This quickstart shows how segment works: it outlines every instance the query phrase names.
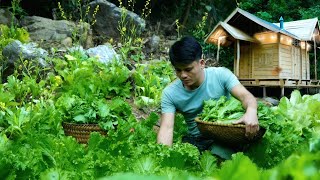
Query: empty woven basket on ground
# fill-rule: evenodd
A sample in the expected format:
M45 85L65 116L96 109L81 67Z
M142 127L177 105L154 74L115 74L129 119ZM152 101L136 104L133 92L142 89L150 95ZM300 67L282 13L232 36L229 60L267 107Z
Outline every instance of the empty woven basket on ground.
M86 145L90 137L90 133L93 132L98 132L103 135L106 135L106 131L100 128L101 127L97 124L79 124L63 122L62 124L64 131L65 135L75 137L78 142Z
M229 124L225 124L214 122L205 122L198 118L195 119L199 129L203 136L214 139L214 140L231 147L235 147L242 146L247 144L256 142L257 141L262 138L266 130L265 128L260 127L258 132L254 137L253 139L248 139L245 135L245 125L240 124L236 125Z

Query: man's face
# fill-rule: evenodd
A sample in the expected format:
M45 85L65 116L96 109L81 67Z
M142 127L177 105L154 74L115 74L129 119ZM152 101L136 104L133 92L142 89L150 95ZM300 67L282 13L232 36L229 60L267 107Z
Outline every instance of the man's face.
M203 72L204 65L204 61L205 60L201 59L198 61L193 61L192 63L188 64L177 64L174 66L176 73L178 77L182 82L185 88L191 90L195 89L200 86L204 79L204 70Z

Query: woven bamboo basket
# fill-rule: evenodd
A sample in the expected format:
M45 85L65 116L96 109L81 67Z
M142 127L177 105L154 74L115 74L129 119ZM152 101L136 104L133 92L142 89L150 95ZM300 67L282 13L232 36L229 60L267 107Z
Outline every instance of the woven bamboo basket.
M98 132L102 135L106 135L106 131L100 128L101 127L97 124L80 124L64 122L62 124L64 131L65 135L74 137L79 143L83 144L87 144L90 137L90 134L93 132Z
M196 118L195 120L198 126L199 131L203 134L202 135L208 138L211 138L219 142L228 146L235 147L241 146L252 143L256 142L262 138L266 130L265 128L261 127L259 129L258 133L251 139L247 138L245 135L245 125L241 124L234 125L232 124L225 124L214 122L207 122L203 121L199 118Z

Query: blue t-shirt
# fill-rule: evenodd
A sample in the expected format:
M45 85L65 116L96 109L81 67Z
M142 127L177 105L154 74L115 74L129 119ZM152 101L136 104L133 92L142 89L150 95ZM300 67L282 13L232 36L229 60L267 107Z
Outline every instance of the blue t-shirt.
M176 111L180 112L184 116L186 123L188 127L188 134L199 137L200 133L194 120L197 115L201 113L203 108L203 101L211 99L218 99L222 96L230 97L230 93L231 89L240 83L236 76L228 69L223 67L210 67L205 69L205 75L203 83L196 89L190 90L185 89L181 80L177 79L170 84L164 89L162 93L161 104L161 109L162 113L175 113Z

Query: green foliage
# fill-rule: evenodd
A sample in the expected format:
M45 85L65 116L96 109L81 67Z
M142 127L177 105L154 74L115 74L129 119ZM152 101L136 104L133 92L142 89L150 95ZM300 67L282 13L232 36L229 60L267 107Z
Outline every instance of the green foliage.
M25 10L22 8L20 4L22 0L12 0L11 3L11 7L8 9L10 10L12 14L12 18L11 27L16 27L16 26L13 21L14 17L18 17L20 18L26 14Z
M119 119L126 118L131 115L131 110L126 102L122 98L130 97L130 85L128 81L130 71L123 65L115 61L108 64L104 64L94 59L87 59L79 52L74 55L76 56L66 55L67 62L59 59L55 60L55 69L58 73L58 81L60 78L62 82L58 82L60 89L58 92L56 105L62 113L63 121L81 123L97 123L104 129L113 129L117 124ZM107 98L114 98L108 102Z
M320 156L319 152L314 154L306 152L302 154L295 154L291 155L288 159L284 160L280 165L272 169L268 170L267 170L265 174L270 177L277 179L284 179L289 177L293 177L296 179L317 179L320 175L319 171L318 170L318 166L320 162L319 156L320 158Z
M210 19L208 19L209 17L209 13L211 10L210 6L205 8L208 10L204 12L202 17L200 21L194 26L190 28L189 33L197 39L201 45L203 49L203 54L205 55L205 59L212 60L216 62L217 62L215 57L212 55L218 53L217 50L218 49L216 45L207 43L204 42L205 39L213 29L212 23L209 23ZM219 51L220 61L218 65L219 66L227 67L228 68L232 70L233 68L233 51L229 49L231 49L232 48L225 47L221 47ZM212 62L208 61L208 65L211 66Z
M15 17L15 16L23 14L24 11L23 10L20 6L20 4L21 0L12 0L10 9L12 14L10 27L6 26L8 25L0 24L0 50L1 52L4 46L5 46L13 40L15 40L15 39L20 41L23 43L29 41L29 33L23 28L18 28L14 21Z
M104 97L115 97L113 96L130 97L130 83L127 81L130 75L130 71L121 63L114 61L107 64L103 64L94 58L90 58L86 60L82 60L78 58L68 55L66 61L58 59L54 61L55 69L62 78L63 78L62 91L77 95L82 98L89 96L95 95L99 98Z
M73 29L72 36L73 43L79 45L86 46L86 41L89 37L88 36L92 35L91 25L94 25L96 22L95 16L99 10L99 5L98 5L93 9L95 10L90 10L89 1L85 0L70 0L66 1L62 1L62 3L58 2L58 6L59 12L57 12L59 17L58 16L59 19L70 20L76 22L76 27Z
M0 33L1 31L0 40L0 50L2 51L3 48L12 41L14 40L18 40L22 42L23 43L25 43L29 41L29 33L23 28L19 28L9 27L5 25L1 24L0 27Z
M197 39L205 39L206 37L207 31L205 30L207 17L208 17L208 13L206 12L205 11L203 18L202 16L202 20L197 24L195 29L193 30L192 31L192 35Z
M273 21L272 17L273 19L272 15L267 12L263 11L261 12L260 10L258 13L257 11L257 16L260 17L260 18L265 20L269 22L272 22Z
M232 160L229 160L223 163L220 170L219 169L216 175L215 174L216 178L226 179L235 180L236 180L240 178L250 179L254 180L255 179L259 179L261 175L260 174L259 170L255 164L246 156L242 153L239 153L232 155Z
M205 121L215 121L220 122L220 121L224 122L226 120L235 120L240 118L244 114L244 110L240 101L233 97L232 97L228 100L226 96L222 96L217 100L211 99L204 102L203 112L199 115L202 120Z
M307 1L287 0L271 0L266 3L262 0L244 0L239 3L239 7L251 13L256 15L261 18L270 22L279 22L279 18L282 16L285 20L286 21L298 20L308 18L313 18L318 16L316 12L317 12L316 7L320 5L315 2L311 1ZM312 14L316 16L311 17Z
M258 165L266 168L273 167L288 157L295 152L307 151L309 142L314 137L320 137L318 129L320 128L318 120L319 114L316 109L320 107L320 102L319 95L301 95L299 91L296 90L292 92L290 99L285 97L281 98L279 105L272 108L272 111L267 112L270 118L259 122L268 129L262 141L252 146L247 153Z
M140 62L140 61L145 59L142 52L143 42L142 38L140 38L141 33L141 29L138 29L133 22L133 19L128 19L127 14L128 16L128 10L121 6L121 18L119 22L118 23L118 27L117 27L120 34L120 41L122 46L119 50L120 52L121 58L124 64L129 65L132 63L136 62Z
M8 25L0 24L0 76L1 82L3 79L3 73L8 66L8 63L4 57L2 57L2 52L3 48L9 44L11 42L15 40L19 40L20 42L25 43L29 41L29 33L23 28L16 28L18 27L11 25L10 27L6 26Z
M235 120L239 119L244 115L245 111L246 110L242 107L242 103L238 100L232 96L229 99L225 96L221 96L219 99L215 100L216 99L212 99L205 101L204 100L204 105L202 113L198 116L204 121L213 122L230 123L234 121ZM258 102L258 119L261 121L265 121L270 119L270 113L269 115L270 109L266 105L260 102Z
M57 12L58 14L58 18L66 20L71 20L77 22L86 22L92 25L95 23L95 16L99 9L99 6L97 6L94 10L92 15L92 19L89 19L90 6L87 5L91 2L87 0L68 0L66 1L62 1L57 3L59 11Z
M320 9L319 11L320 7L320 4L313 6L311 6L311 7L307 9L299 10L300 15L301 13L302 19L306 19L318 17L319 20L320 18Z
M280 101L279 105L271 108L259 102L258 109L258 117L260 126L266 128L267 131L262 140L257 143L250 146L245 153L247 155L256 163L263 168L269 168L275 166L295 152L299 152L308 149L308 142L315 138L312 146L316 147L318 137L320 137L318 130L320 128L318 120L320 115L316 109L320 107L320 102L319 95L307 95L301 96L299 91L296 90L292 92L290 99L283 97ZM204 120L231 123L228 121L223 120L238 119L243 115L244 111L239 101L233 98L228 99L224 96L217 100L209 100L204 102L204 109L200 117Z
M188 131L186 123L184 118L182 114L179 113L175 115L175 120L173 136L174 135L173 139L174 137L174 142L181 142L182 138L186 135Z
M82 124L99 124L101 128L107 130L115 128L118 123L118 119L124 119L128 118L131 114L131 109L128 104L120 98L113 98L110 102L104 99L92 98L86 97L88 98L80 98L79 96L67 94L63 94L56 102L56 106L62 113L62 117L65 122L72 122Z
M121 9L121 16L118 22L118 26L117 28L119 32L120 38L121 47L119 49L120 54L122 62L131 68L132 64L139 63L147 58L146 57L143 52L144 40L142 37L142 29L136 26L134 22L133 23L133 18L128 17L128 10L135 11L135 5L137 2L140 3L143 1L137 1L133 0L125 1L119 0L118 2ZM150 0L145 0L143 7L140 12L136 12L141 14L141 16L145 21L151 13ZM113 39L110 40L113 41Z
M56 127L56 122L55 118L58 116L51 100L54 89L46 89L49 85L46 80L42 80L38 82L33 78L28 76L24 76L21 81L15 75L9 76L6 84L1 84L0 88L0 92L2 95L0 99L0 127L4 128L3 133L7 134L9 138L14 138L18 137L22 135L26 132L32 127L36 126L34 122L45 120L41 127L49 130L48 124L52 125L52 127ZM50 128L53 133L58 131L54 128ZM48 103L43 103L46 101ZM48 115L48 110L50 112Z
M203 152L200 158L199 165L200 163L201 168L204 173L204 174L211 175L212 175L217 168L217 160L215 156L211 156L213 155L208 151L204 151L206 152Z
M123 100L123 96L119 97L114 96L106 101L98 83L89 81L90 79L83 81L77 78L84 78L92 73L97 76L105 72L103 68L113 67L100 64L93 59L83 59L80 52L76 58L70 55L66 60L54 59L56 72L49 73L47 78L36 87L36 81L26 78L20 80L10 77L8 83L0 85L0 157L0 176L7 179L44 179L48 178L87 179L112 178L122 174L133 174L139 177L162 177L166 179L204 179L208 178L225 179L253 178L254 179L276 177L282 178L290 176L295 177L317 177L319 166L319 132L318 113L320 99L318 95L304 96L295 91L289 99L282 99L278 107L272 108L263 107L257 111L262 114L267 114L269 119L260 119L261 126L268 128L262 142L257 144L244 153L235 154L231 160L223 162L218 168L216 158L208 152L200 153L195 146L181 142L181 136L187 132L184 117L177 113L174 131L174 145L170 147L156 143L156 134L152 129L159 116L154 112L145 120L137 121L132 114L131 107ZM95 107L96 116L112 117L117 119L117 129L109 129L107 136L102 136L98 133L92 133L88 145L79 145L74 138L64 136L61 124L64 118L59 105L69 108L67 112L90 114ZM29 90L25 87L30 87L29 95L33 96L18 104L15 98L25 96L20 89ZM156 74L165 74L166 64L161 69L157 63L156 67L148 66L144 69L150 68ZM76 86L76 82L71 85L72 80L81 83L87 93L83 93L80 87L75 87L78 91L73 91L72 87ZM224 102L225 108L237 103L231 103ZM227 111L221 110L221 114L227 115ZM260 168L274 167L274 168L266 170ZM86 76L81 76L78 72L85 73ZM91 73L86 73L83 69L87 69ZM300 148L307 145L311 148ZM94 81L104 81L99 78ZM42 87L49 87L49 91ZM292 154L301 150L301 153ZM117 77L122 73L117 72ZM57 102L55 98L61 98ZM306 152L311 150L313 154Z
M164 87L168 84L175 78L172 67L168 61L153 61L152 63L144 64L136 64L136 68L133 74L133 78L135 85L135 96L137 98L135 103L140 107L146 106L153 107L159 106L162 91Z
M131 178L152 179L291 179L315 179L319 177L319 141L320 133L319 119L320 95L301 95L297 91L293 92L290 98L281 98L279 106L271 108L259 105L258 113L260 125L268 129L261 142L251 146L243 153L236 153L231 160L222 162L221 166L217 166L217 159L208 152L200 154L197 148L190 144L181 143L181 137L187 130L182 114L176 114L174 133L174 145L170 147L156 143L156 134L152 129L154 124L159 120L159 116L154 112L147 118L139 121L133 116L131 108L124 98L132 97L147 97L151 99L158 99L162 88L175 78L172 69L166 62L152 63L145 65L137 64L136 70L132 75L124 63L112 63L105 65L93 58L89 58L81 51L73 51L66 55L64 59L53 59L53 65L51 71L47 71L46 76L35 76L40 70L35 69L32 64L26 63L16 67L16 73L8 78L8 82L0 85L0 162L0 176L4 179L101 179ZM117 129L109 129L107 136L102 136L98 133L92 133L88 145L78 144L74 138L64 136L61 122L65 120L76 120L81 122L98 120L100 117L108 119L117 125ZM234 101L230 103L225 100L216 114L218 118L229 116L231 111L240 108L239 103ZM141 54L134 56L134 52L140 52L139 45L137 49L128 49L126 57L137 63L144 58ZM211 3L207 1L195 2L196 7L201 6L210 9L214 9L213 3L222 1L215 1ZM199 39L205 31L202 24L194 32ZM132 84L136 85L133 92L129 81L130 73L132 77ZM260 1L249 1L259 8ZM228 49L220 52L228 57ZM198 11L203 15L200 9L194 8L193 12ZM107 122L104 127L112 127ZM260 10L255 12L265 12L272 13ZM205 51L210 49L204 46ZM142 104L147 107L151 104ZM167 3L178 3L175 1ZM292 0L287 2L293 4Z
M151 5L152 1L148 0L117 0L113 1L109 1L116 4L120 7L131 11L136 13L141 15L140 16L144 19L147 19L151 13Z

